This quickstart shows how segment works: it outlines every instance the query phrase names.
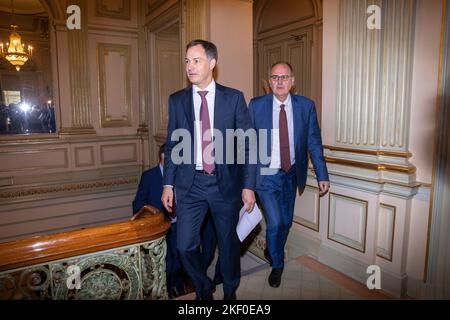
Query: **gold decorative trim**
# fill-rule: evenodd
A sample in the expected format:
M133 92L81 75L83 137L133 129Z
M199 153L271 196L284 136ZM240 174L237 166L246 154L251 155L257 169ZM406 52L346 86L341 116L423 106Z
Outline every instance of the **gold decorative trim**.
M317 209L317 224L311 223L312 225L316 225L317 228L314 228L301 222L300 219L302 218L298 217L297 219L295 213L294 216L293 221L296 225L297 224L312 230L316 232L320 232L320 197L318 194L317 199L316 207ZM318 192L319 190L319 188L317 187L306 185L305 189L312 189ZM304 219L302 220L307 220L305 219Z
M331 151L338 151L354 153L373 155L380 156L387 156L404 158L408 158L412 157L412 153L408 152L402 152L383 150L377 150L359 149L351 148L336 146L324 145L323 147Z
M131 50L131 46L126 45L103 43L97 43L98 74L99 88L100 124L102 128L105 127L126 127L131 126ZM125 93L123 110L127 113L116 119L113 119L108 113L108 105L106 83L111 80L106 78L106 68L105 57L112 52L119 53L125 60L124 67L123 88Z
M414 166L408 167L410 166L404 166L389 164L382 163L382 164L363 162L345 159L336 158L325 156L326 162L335 164L352 166L367 169L378 171L385 171L401 173L406 174L413 174L416 172L416 168Z
M328 224L327 239L354 250L360 252L364 254L366 253L367 231L368 219L368 201L366 200L356 198L339 194L331 192L329 193L328 212ZM344 243L332 238L330 238L330 224L331 204L332 196L339 196L337 197L345 198L357 201L358 202L364 202L365 204L365 221L364 240L362 246L363 246L363 250L356 248Z
M148 138L149 129L147 125L143 124L140 124L138 129L137 130L137 135L143 135L147 137Z
M131 4L130 0L122 0L122 4L123 4L122 8L118 10L111 10L109 9L107 4L105 5L103 0L97 0L96 3L96 10L95 15L98 17L103 17L115 19L130 20L131 18Z
M59 136L63 137L68 136L88 135L95 135L96 133L95 129L91 128L63 128L59 131L58 132Z
M83 167L94 166L95 164L94 147L92 146L89 146L85 147L75 147L74 151L75 153L75 167ZM89 150L90 152L90 156L91 162L87 163L80 163L79 154L78 152L82 150Z
M138 177L134 177L130 178L126 178L112 179L100 181L90 182L80 182L71 184L48 186L49 187L32 188L28 188L24 190L8 191L0 192L0 199L5 200L9 200L23 197L41 195L68 192L98 189L101 188L109 188L115 186L132 184L136 184L138 181Z
M117 144L101 145L100 148L100 157L101 165L105 165L122 163L129 162L137 162L137 148L136 143L125 143L121 144ZM132 157L128 159L116 160L109 160L105 161L104 150L106 148L117 147L121 147L119 146L124 146L128 147L132 145L133 149Z
M393 211L393 225L392 232L391 249L390 256L389 258L381 255L377 253L376 256L377 256L390 262L392 262L394 254L394 246L395 232L396 212L396 206L380 203L380 207L383 207L387 209L392 209Z

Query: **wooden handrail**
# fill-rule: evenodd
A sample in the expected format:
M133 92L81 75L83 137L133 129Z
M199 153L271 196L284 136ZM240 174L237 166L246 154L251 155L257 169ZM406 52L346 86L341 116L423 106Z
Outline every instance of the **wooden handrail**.
M0 243L0 271L4 271L70 257L114 248L154 240L164 235L170 227L170 223L165 217L162 212L155 208L150 206L144 206L138 214L128 221L105 225L85 228L77 230L47 235L37 236L25 239Z

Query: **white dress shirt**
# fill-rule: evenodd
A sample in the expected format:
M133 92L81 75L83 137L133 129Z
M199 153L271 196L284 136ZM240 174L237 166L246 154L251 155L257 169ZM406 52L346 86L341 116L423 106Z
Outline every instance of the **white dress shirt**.
M289 142L289 146L291 165L295 164L294 136L294 131L293 110L291 98L290 93L284 103L280 101L274 96L273 99L273 106L272 110L273 114L273 128L272 132L271 153L271 159L270 168L275 169L281 169L279 134L279 114L281 109L279 105L284 104L285 106L285 110L287 119Z
M196 140L197 144L195 152L195 158L196 170L203 170L202 151L202 145L200 121L200 117L201 97L198 93L198 91L209 91L206 95L206 99L208 104L208 109L211 128L209 129L214 130L214 112L215 98L216 84L214 80L204 89L200 89L197 85L193 85L193 98L195 121L195 130ZM211 135L213 138L213 131L211 131Z

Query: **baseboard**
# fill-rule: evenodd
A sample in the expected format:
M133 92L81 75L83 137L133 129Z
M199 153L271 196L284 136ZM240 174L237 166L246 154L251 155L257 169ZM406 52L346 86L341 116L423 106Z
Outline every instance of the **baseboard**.
M420 279L417 279L412 277L408 277L407 286L407 295L416 299L433 299L433 297L428 297L427 294L427 287L425 283Z
M288 239L287 248L288 255L290 259L304 255L310 256L322 263L365 285L370 275L366 272L369 265L354 258L349 256L344 253L322 243L321 239L316 239L303 234L298 230L292 228ZM394 274L388 271L381 269L381 290L394 297L398 298L407 296L408 278L406 274ZM408 291L409 296L415 297L415 295L411 295Z
M363 284L366 285L367 280L370 275L366 272L369 265L344 254L345 253L340 252L333 248L323 244L321 248L318 260L330 267ZM394 297L399 298L406 296L407 280L406 274L398 275L381 269L381 290Z

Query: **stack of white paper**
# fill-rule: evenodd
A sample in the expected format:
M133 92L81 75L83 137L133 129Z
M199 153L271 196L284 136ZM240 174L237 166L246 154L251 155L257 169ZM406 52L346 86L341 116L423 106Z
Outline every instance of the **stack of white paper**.
M256 203L251 213L246 212L246 205L244 205L240 211L239 216L239 221L237 226L236 231L241 242L245 240L245 239L249 234L259 223L262 219L262 214L259 208Z

